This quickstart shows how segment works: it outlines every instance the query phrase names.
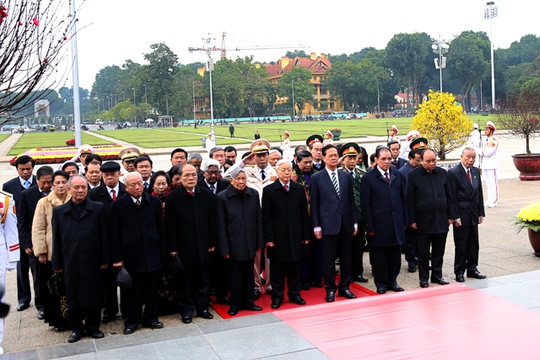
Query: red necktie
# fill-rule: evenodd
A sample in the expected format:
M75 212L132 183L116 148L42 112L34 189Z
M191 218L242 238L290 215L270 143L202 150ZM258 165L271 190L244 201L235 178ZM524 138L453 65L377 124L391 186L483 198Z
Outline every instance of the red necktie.
M284 188L286 192L289 192L289 186L288 185L284 185Z
M390 178L389 180L388 172L386 172L384 173L386 182L389 182Z
M470 169L467 169L467 173L468 179L472 184L472 177L471 179Z
M117 199L116 192L113 188L111 191L111 196L113 201L115 201Z
M192 197L194 195L194 191L192 190L188 191L188 192Z

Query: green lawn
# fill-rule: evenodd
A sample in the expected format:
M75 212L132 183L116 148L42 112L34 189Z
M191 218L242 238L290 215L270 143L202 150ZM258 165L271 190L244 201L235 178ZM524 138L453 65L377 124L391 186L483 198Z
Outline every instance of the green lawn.
M11 156L18 155L30 149L41 147L55 147L66 146L66 141L74 138L73 132L32 132L23 134L19 140L9 152L8 155ZM110 144L110 142L106 140L84 133L82 135L82 142L86 144L95 145L106 144Z
M271 142L279 142L284 131L288 130L291 134L291 141L303 140L313 134L324 134L328 130L339 127L342 131L341 139L368 136L386 136L388 129L395 124L400 130L400 136L404 136L409 130L413 118L366 119L360 120L333 120L309 122L285 122L251 124L243 123L235 125L235 138L231 140L228 129L228 125L215 125L215 131L219 145L224 145L244 143L250 143L254 138L255 131L259 131L261 137ZM151 148L191 146L198 146L202 145L201 138L206 138L211 126L206 125L197 128L189 127L142 129L133 129L102 131L98 133L146 148ZM470 115L469 119L480 124L481 129L489 118L479 115Z
M10 134L1 134L0 137L0 142L4 141L4 140L10 136Z

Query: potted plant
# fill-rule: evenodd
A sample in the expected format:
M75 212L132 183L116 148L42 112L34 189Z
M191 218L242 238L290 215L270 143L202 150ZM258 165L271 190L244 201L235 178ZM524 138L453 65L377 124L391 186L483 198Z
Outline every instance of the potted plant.
M530 147L530 140L540 135L540 95L539 91L540 85L540 78L535 78L526 82L522 85L518 94L510 97L510 101L511 107L507 109L502 113L497 115L498 120L504 129L508 130L511 134L525 139L526 154L512 154L514 164L520 173L519 178L522 180L540 180L540 154L531 152Z
M331 134L332 133L334 141L335 140L340 140L340 137L342 133L342 130L338 128L335 128L330 130Z
M517 227L519 234L525 227L528 231L529 240L533 249L533 253L538 257L540 257L540 202L536 202L526 206L520 210L516 217L512 219L513 224Z

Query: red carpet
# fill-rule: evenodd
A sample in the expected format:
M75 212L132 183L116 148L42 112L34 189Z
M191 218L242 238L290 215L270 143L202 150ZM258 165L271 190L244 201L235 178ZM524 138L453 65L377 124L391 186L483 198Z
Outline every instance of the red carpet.
M273 313L305 338L331 359L538 359L537 340L540 321L540 313L525 308L481 291L458 284L447 285L345 301L334 304L324 304L281 311Z
M247 311L239 311L235 317L254 315L263 313L280 311L288 309L292 309L310 307L313 305L326 304L325 298L326 296L326 292L324 288L312 288L306 291L301 291L301 295L308 304L301 306L288 302L285 288L285 300L279 309L275 310L271 308L271 296L266 294L261 296L255 303L263 308L263 310L259 312ZM355 283L350 285L351 291L360 298L368 297L373 295L377 295L376 293ZM229 305L216 304L214 297L211 297L212 301L211 305L218 314L225 319L233 318L227 313ZM350 300L336 296L336 302L347 301L352 301Z

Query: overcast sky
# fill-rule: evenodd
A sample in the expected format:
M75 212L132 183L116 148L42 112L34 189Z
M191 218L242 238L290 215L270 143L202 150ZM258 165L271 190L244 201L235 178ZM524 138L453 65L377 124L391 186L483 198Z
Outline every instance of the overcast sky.
M490 32L490 21L483 18L486 0L459 0L449 1L427 0L386 0L282 1L214 0L192 1L154 0L150 1L132 0L85 0L75 0L80 8L78 25L79 79L81 87L91 90L97 72L106 66L115 65L121 66L128 58L144 65L143 54L151 52L150 45L154 43L165 42L179 58L179 62L183 64L206 60L206 54L202 52L189 53L187 47L203 47L202 38L210 36L216 39L214 45L221 47L221 33L226 31L226 47L266 47L303 44L310 47L302 48L306 53L350 54L366 47L384 48L393 35L399 33L425 32L434 38L450 39L466 30ZM494 48L506 48L526 34L540 35L538 18L540 11L540 2L520 0L497 0L498 16L493 20ZM239 51L229 51L227 56L234 59L238 56L254 55L256 61L275 61L289 49ZM214 58L219 60L219 52L215 52Z

